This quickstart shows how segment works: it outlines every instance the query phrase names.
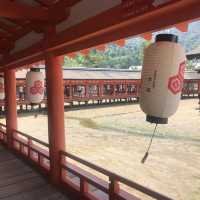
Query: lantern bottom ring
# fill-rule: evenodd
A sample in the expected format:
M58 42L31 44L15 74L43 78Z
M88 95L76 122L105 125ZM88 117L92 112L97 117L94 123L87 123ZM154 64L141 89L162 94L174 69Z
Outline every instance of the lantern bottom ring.
M148 115L146 117L146 121L151 122L149 123L163 124L167 124L168 122L168 118L162 118L154 116Z

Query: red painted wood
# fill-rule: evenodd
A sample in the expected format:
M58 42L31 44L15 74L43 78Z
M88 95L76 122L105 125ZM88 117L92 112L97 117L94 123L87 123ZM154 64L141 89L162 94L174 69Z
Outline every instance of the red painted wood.
M118 45L120 47L124 47L125 45L125 39L121 39L121 40L114 41L114 43Z
M187 32L188 30L188 26L190 25L186 22L182 22L184 23L176 24L175 26L179 31L183 32Z
M143 37L144 39L149 41L152 40L152 33L145 33L141 35L142 39Z
M56 55L62 55L67 53L79 51L83 49L94 47L99 44L106 43L117 40L132 36L139 35L143 33L159 30L179 23L196 19L200 18L200 11L199 13L200 5L199 0L195 0L185 1L174 0L163 6L159 6L154 8L150 7L150 9L140 11L138 15L134 15L132 8L129 12L125 12L124 7L122 6L117 6L92 18L87 20L64 31L60 33L55 36L54 40L48 43L48 51L52 51ZM12 55L8 60L4 62L6 67L12 67L14 68L19 67L19 59L24 58L27 62L34 57L44 56L44 41L40 41L37 49L34 49L36 45L27 49ZM32 54L31 58L28 57ZM11 60L13 62L11 65Z
M96 200L107 199L112 200L116 199L121 200L139 200L141 199L125 191L119 187L119 183L121 183L142 193L145 194L153 199L162 200L172 200L172 199L143 186L133 181L127 179L109 171L105 169L87 161L69 153L64 152L60 152L60 156L62 157L66 157L66 159L71 159L64 162L62 162L61 165L62 170L69 172L74 175L74 178L79 178L92 185L98 190L94 191L90 191L89 193L84 194L85 196L91 200ZM87 171L86 170L76 166L77 165L73 164L69 161L72 160L78 162L78 163L90 168L91 169L108 177L110 182L110 183L97 177L97 176ZM68 179L67 180L63 177L61 177L62 179L67 185L66 189L69 187L75 188L77 192L80 192L78 185L74 186L73 182Z
M13 129L17 129L17 116L16 99L16 85L15 70L6 70L4 74L5 80L5 95L6 115L7 136L8 138L8 145L11 149L12 146Z
M59 184L60 182L60 169L58 163L60 162L59 151L61 150L65 150L65 141L64 118L64 99L63 86L62 67L60 63L60 58L56 57L52 54L48 52L46 52L46 59L45 57L46 65L46 82L47 88L48 122L48 128L49 144L50 148L49 150L50 154L51 172L51 179L54 184ZM47 41L52 39L48 37L48 31L47 34ZM52 31L54 30L49 30Z
M102 44L95 47L95 48L100 51L105 51L106 49L106 44Z
M14 19L22 19L29 20L27 19L34 20L32 19L43 20L47 20L48 18L48 12L47 10L40 7L32 7L26 4L24 4L12 1L0 1L0 16L9 18Z

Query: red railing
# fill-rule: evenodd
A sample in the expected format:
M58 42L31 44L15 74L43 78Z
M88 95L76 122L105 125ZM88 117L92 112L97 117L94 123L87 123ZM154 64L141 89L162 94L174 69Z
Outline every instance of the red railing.
M29 160L36 164L36 166L43 170L44 172L48 173L50 170L50 163L49 150L49 146L48 144L37 139L21 132L17 130L15 130L14 129L12 138L13 140L13 148L19 153L25 157Z
M172 199L145 187L141 185L116 174L89 162L69 153L60 150L60 159L61 163L58 163L58 167L60 167L61 175L60 179L63 186L66 186L66 191L70 188L75 191L78 196L82 197L89 200L140 200L146 198L139 198L135 196L136 191L142 193L142 194L157 200L172 200ZM48 144L37 139L33 137L14 129L12 138L13 148L14 150L26 159L34 163L37 167L48 175L50 172L50 167L49 146ZM7 142L6 126L0 123L0 141L4 143L8 143ZM134 189L134 195L129 192L121 187L121 184L131 189ZM96 175L97 173L102 175L106 177L106 180L103 179ZM90 170L85 170L86 166ZM80 167L81 164L84 167ZM92 170L95 173L91 173Z
M61 151L60 153L61 159L60 157L61 163L61 179L63 183L67 185L68 188L70 186L80 193L80 196L84 196L92 200L131 200L139 200L141 199L120 188L120 184L122 184L141 193L146 195L152 199L161 200L172 200L172 199L154 191L125 178L111 172L96 165L82 159L69 153ZM68 161L68 159L75 161L93 170L106 176L108 181L102 179L83 169ZM71 174L71 176L68 175Z
M7 143L7 139L6 130L6 126L5 125L0 123L0 141L5 144Z

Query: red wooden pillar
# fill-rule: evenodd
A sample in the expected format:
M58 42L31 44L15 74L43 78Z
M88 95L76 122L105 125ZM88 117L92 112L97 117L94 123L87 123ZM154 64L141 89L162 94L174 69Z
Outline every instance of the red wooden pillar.
M49 139L50 151L51 177L52 183L59 184L60 178L60 158L59 154L60 150L65 150L65 141L64 118L64 100L63 85L62 68L59 57L57 57L50 53L46 53L46 72L47 96L48 118L48 131Z
M61 150L65 150L65 140L64 117L64 94L62 68L63 62L60 60L64 61L64 57L55 56L53 53L46 51L45 54L46 76L47 99L48 121L48 132L49 142L50 164L50 176L52 183L59 185L61 173L60 169L60 154L59 154ZM45 31L45 35L46 49L49 43L54 40L56 34L56 30L55 26L48 25Z
M16 83L15 70L6 70L4 74L5 84L5 101L6 117L7 135L8 146L11 148L12 148L12 139L13 129L17 129L17 113L16 94Z

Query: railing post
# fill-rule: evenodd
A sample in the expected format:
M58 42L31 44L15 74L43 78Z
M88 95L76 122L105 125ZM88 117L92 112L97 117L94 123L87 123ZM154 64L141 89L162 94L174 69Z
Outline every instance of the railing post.
M28 139L28 158L31 158L31 149L32 141L29 137Z
M109 182L110 180L109 187L109 200L115 200L115 197L117 193L119 193L120 188L119 183L113 178L115 177L109 177Z
M87 194L89 190L89 186L87 182L85 181L83 177L80 177L80 192L83 198L86 194Z
M17 114L16 95L16 85L15 70L9 69L7 71L6 69L4 74L5 82L5 95L6 113L6 123L7 129L6 134L7 132L7 139L8 147L12 148L12 144L13 130L16 129L17 129Z

